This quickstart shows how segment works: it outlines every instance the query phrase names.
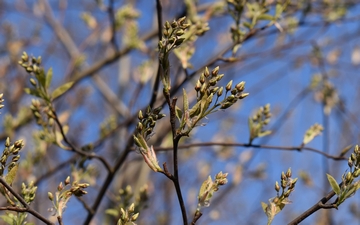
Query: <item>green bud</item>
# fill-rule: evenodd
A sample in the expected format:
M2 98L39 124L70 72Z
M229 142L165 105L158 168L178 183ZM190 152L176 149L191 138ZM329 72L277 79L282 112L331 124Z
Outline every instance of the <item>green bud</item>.
M186 17L185 16L179 19L178 20L177 22L181 25L182 24L185 22Z
M138 119L141 120L144 118L143 115L142 111L140 110L138 114Z
M38 56L36 64L37 63L39 66L41 64L42 60L41 56Z
M179 24L175 21L174 20L171 24L172 29L173 28L176 28L178 25Z
M48 192L48 197L50 201L53 201L54 197L53 199L53 194L50 192Z
M30 82L35 88L37 84L37 83L35 79L31 78L30 77Z
M22 58L23 62L27 62L29 59L29 58L26 52L23 52L22 57L21 55L21 60Z
M163 32L164 37L167 37L165 38L169 37L169 33L168 30L165 29Z
M185 38L179 38L175 41L175 45L178 46L182 44L184 42Z
M171 27L169 22L167 21L166 20L164 27L164 28L168 30L169 28L170 30L170 26Z
M221 74L216 76L218 82L219 81L224 77L224 74Z
M292 176L291 168L289 168L286 173L286 177L289 178Z
M280 191L280 187L278 182L276 180L275 187L276 192L279 192Z
M358 177L360 174L360 169L356 169L353 174L354 177Z
M130 213L134 212L135 207L133 202L128 208L128 210Z

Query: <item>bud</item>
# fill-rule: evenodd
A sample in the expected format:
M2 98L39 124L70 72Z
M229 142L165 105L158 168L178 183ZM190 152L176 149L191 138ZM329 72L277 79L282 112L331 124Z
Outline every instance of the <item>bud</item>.
M138 119L141 120L144 118L143 115L142 110L140 110L138 114Z
M41 55L40 57L39 55L36 61L37 64L40 65L42 61Z
M232 82L234 81L230 80L232 81L229 81L225 88L226 88L226 91L230 91L231 90Z
M205 77L208 77L210 74L208 68L209 67L205 67L204 74Z
M182 24L185 22L186 17L185 16L179 19L178 20L177 22L181 25Z
M130 213L134 212L135 207L133 202L129 207L128 210Z
M173 28L176 28L178 25L176 21L173 21L171 24L172 29Z
M289 178L290 178L292 174L291 169L292 168L289 168L286 173L286 177Z
M217 76L219 71L219 66L215 67L212 71L212 76Z
M245 88L245 82L243 81L239 83L234 87L240 92L242 92Z
M215 86L217 82L217 80L215 76L214 78L210 79L209 82L210 86Z
M30 77L30 82L35 88L37 84L37 83L35 79L31 78Z
M57 188L58 191L62 191L64 187L62 182L60 182Z
M223 87L219 87L221 88L217 91L217 96L220 97L223 93Z
M21 55L21 59L24 61L22 62L27 62L29 58L26 52L23 52L22 57Z
M278 182L276 180L275 187L276 192L279 192L280 191L280 187Z
M64 182L65 186L69 184L70 184L70 176L68 176L65 180Z
M135 213L137 214L132 215L131 220L132 221L136 221L139 215L139 213Z
M224 74L221 74L216 76L218 82L219 81L224 77Z
M167 37L165 38L169 37L169 33L168 30L165 29L163 32L164 37Z
M185 38L179 38L175 41L175 45L178 46L182 44L184 42Z
M239 99L243 99L249 95L249 93L243 93L239 95Z
M8 137L6 138L5 147L10 147L10 138Z
M50 192L48 192L48 197L50 201L53 201L53 194Z
M169 22L167 21L166 20L164 27L164 28L168 30L169 28L170 30L170 26L171 27Z

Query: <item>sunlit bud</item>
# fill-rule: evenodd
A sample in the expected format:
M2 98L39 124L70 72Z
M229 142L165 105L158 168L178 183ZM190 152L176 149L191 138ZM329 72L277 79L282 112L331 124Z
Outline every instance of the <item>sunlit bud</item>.
M289 168L286 173L286 177L290 178L292 174L291 169L292 168Z
M347 182L350 182L352 178L351 172L347 172L346 177L345 178Z
M205 66L204 75L206 77L207 77L211 74L210 73L207 66L206 68Z
M132 221L136 221L139 215L139 213L135 213L137 214L132 215L131 220Z
M219 81L224 77L224 74L221 74L216 76L216 80Z
M356 159L356 154L354 153L352 153L350 158L351 158L352 161L355 161Z
M22 57L21 55L21 59L25 62L27 62L29 58L26 52L23 52Z
M219 71L219 66L215 67L212 71L212 76L217 76Z
M355 154L359 154L359 146L357 144L354 148L354 152Z
M68 176L65 180L64 182L65 186L69 184L70 184L70 176Z
M35 79L31 78L30 77L30 82L35 88L37 84L37 83Z
M128 210L130 213L134 212L135 207L133 202L129 207Z
M249 95L249 93L243 93L239 95L239 99L243 99Z
M204 94L206 90L207 86L205 82L204 84L202 84L200 91L203 95Z
M285 180L286 178L286 176L284 172L282 172L281 175L281 180Z
M291 195L291 190L287 190L284 194L285 197L289 197L290 193Z
M231 94L233 94L234 95L238 93L237 89L235 88L231 90Z
M218 98L219 97L223 94L223 87L219 87L221 88L217 91Z
M12 158L12 162L16 162L20 159L20 155L17 155Z
M121 217L123 220L126 219L126 213L124 209L122 208L120 209L121 215Z
M232 82L234 81L230 80L232 81L229 81L225 88L227 90L225 91L230 91L231 90Z
M231 95L227 97L226 100L230 102L233 102L235 98L235 96L233 95Z
M348 166L351 168L353 166L353 162L350 157L348 160Z
M16 148L22 148L24 145L24 143L22 139L20 140L15 141L14 146Z
M40 65L42 61L41 55L40 57L39 55L36 61L37 64Z
M184 34L184 31L182 30L177 30L176 33L177 36L180 36Z
M243 81L239 83L234 87L240 92L242 92L245 88L245 82Z
M201 84L205 83L205 76L203 72L200 76L199 81Z
M226 102L222 104L220 108L221 109L226 109L230 107L233 103L229 102Z
M27 72L32 72L33 70L34 69L30 66L26 67L26 69Z
M279 198L277 197L276 196L273 200L273 203L277 204L279 202Z

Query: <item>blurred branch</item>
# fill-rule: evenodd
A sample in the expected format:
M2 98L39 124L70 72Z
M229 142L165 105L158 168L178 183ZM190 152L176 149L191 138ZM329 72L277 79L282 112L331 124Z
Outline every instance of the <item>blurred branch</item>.
M110 41L113 46L115 50L118 50L119 48L118 44L116 40L116 23L115 19L114 4L114 0L110 0L109 3L108 10L107 8L110 23L111 25L111 37Z

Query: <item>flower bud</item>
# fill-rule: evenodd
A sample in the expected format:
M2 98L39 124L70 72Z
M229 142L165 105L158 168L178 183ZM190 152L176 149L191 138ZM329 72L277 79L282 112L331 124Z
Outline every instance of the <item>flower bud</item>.
M212 76L217 76L219 71L219 66L215 67L212 71Z
M230 80L232 81L229 81L225 88L227 90L225 91L230 91L231 90L232 82L234 81Z

